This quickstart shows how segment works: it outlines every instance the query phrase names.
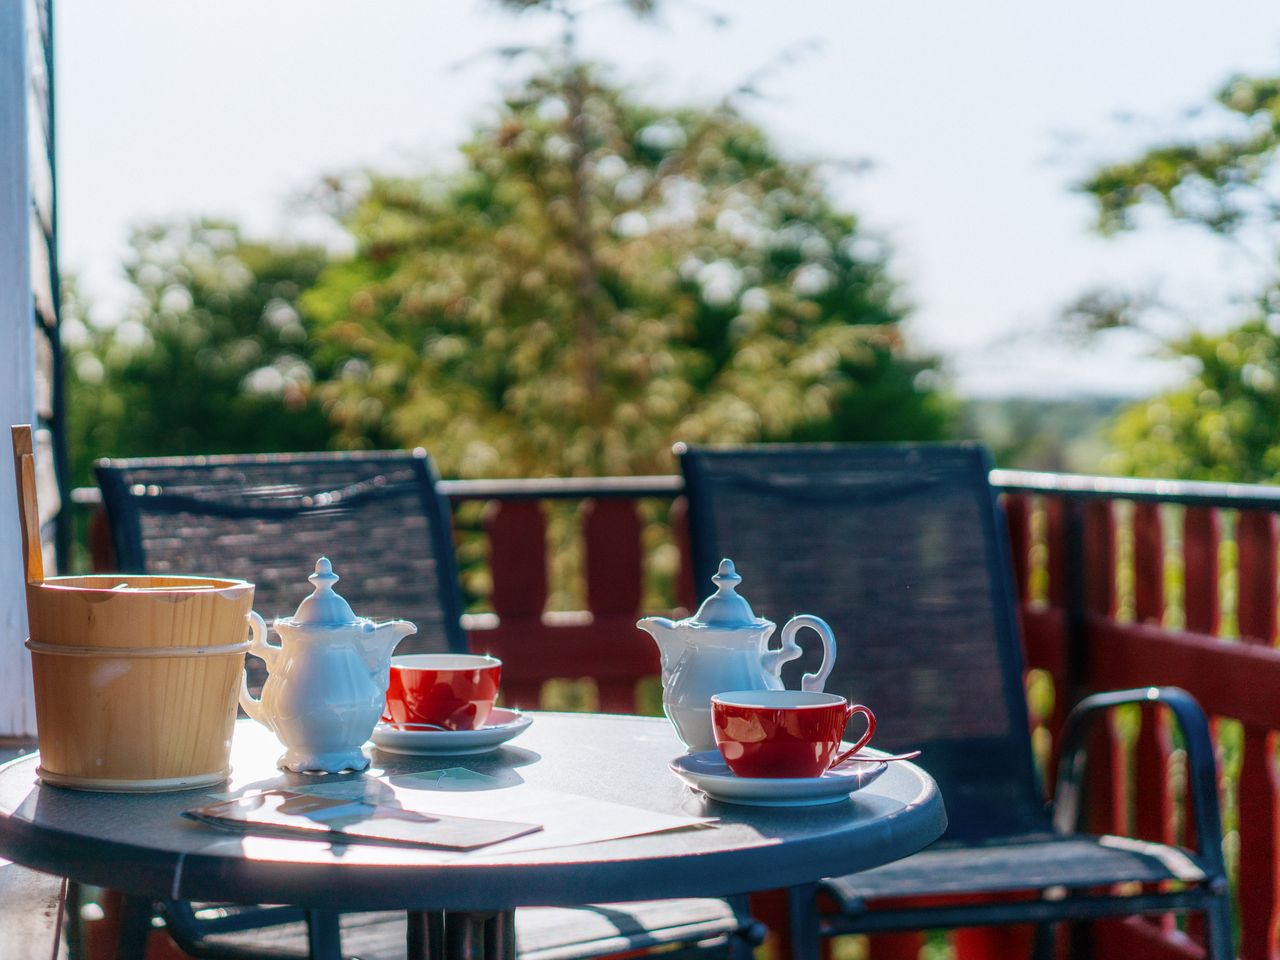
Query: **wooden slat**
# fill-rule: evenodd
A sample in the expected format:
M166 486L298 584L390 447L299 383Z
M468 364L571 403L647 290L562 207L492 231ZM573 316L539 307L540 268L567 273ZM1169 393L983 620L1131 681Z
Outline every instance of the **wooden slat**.
M1032 668L1042 669L1053 673L1056 682L1064 676L1067 640L1065 614L1063 610L1037 606L1023 606L1020 615L1027 665Z
M923 935L915 932L879 934L869 938L867 960L918 960L924 941ZM958 954L956 960L965 960Z
M1185 510L1183 538L1184 572L1184 620L1186 629L1191 633L1217 634L1220 624L1220 593L1219 548L1221 536L1221 515L1216 509L1193 507Z
M1137 837L1167 844L1176 844L1175 826L1175 811L1169 780L1170 761L1173 753L1173 745L1166 714L1161 706L1147 705L1141 710L1141 728L1135 745L1134 776L1134 829ZM1166 932L1177 930L1174 914L1167 913L1148 918L1148 922Z
M637 614L641 601L643 582L643 562L641 540L642 525L635 500L610 499L606 500L590 500L584 503L582 519L586 556L586 582L588 608L594 615Z
M1084 606L1089 612L1103 616L1114 615L1117 601L1116 582L1116 528L1113 503L1106 500L1095 500L1086 504L1084 510L1084 551L1082 575L1084 580Z
M494 502L486 508L484 519L490 546L489 564L493 582L491 604L500 618L540 617L546 604L547 584L546 520L541 502L535 501Z
M1165 602L1164 593L1164 541L1162 520L1159 504L1143 502L1135 505L1133 519L1134 551L1134 585L1135 617L1138 622L1158 624L1163 623Z
M1006 513L1013 568L1019 600L1024 603L1030 600L1030 574L1031 570L1030 555L1032 539L1031 534L1032 498L1022 494L1006 494L1001 499Z
M1067 502L1064 498L1051 496L1044 499L1046 530L1048 589L1048 600L1051 607L1064 608L1068 605L1069 550L1068 539Z
M1095 833L1126 832L1125 773L1121 745L1113 725L1113 716L1108 716L1105 723L1095 723L1089 737L1088 746L1089 767L1086 788L1086 828ZM1085 503L1084 516L1082 571L1085 609L1096 617L1109 620L1115 612L1117 600L1115 585L1115 517L1113 505L1108 499Z
M1249 725L1244 730L1243 759L1238 789L1240 846L1241 850L1237 894L1240 906L1240 955L1243 960L1276 960L1280 955L1276 933L1280 904L1280 809L1275 758L1275 732Z
M1242 511L1239 516L1236 534L1238 549L1237 617L1241 639L1245 642L1270 646L1275 642L1277 621L1276 599L1277 549L1277 518L1273 513L1256 511Z
M1134 829L1138 837L1164 843L1174 842L1174 808L1169 786L1169 766L1172 753L1172 743L1163 709L1157 706L1149 706L1142 709L1140 731L1134 747L1133 784ZM1160 505L1150 501L1135 504L1133 518L1133 548L1135 620L1158 627L1164 620L1164 535ZM1176 929L1174 914L1166 913L1146 920L1167 933Z
M1126 754L1123 745L1123 739L1116 725L1116 718L1113 711L1103 721L1094 724L1087 741L1088 764L1084 818L1084 829L1091 833L1127 835L1131 833L1127 800L1129 786Z
M1277 918L1280 914L1280 807L1275 760L1275 722L1262 725L1245 722L1243 756L1238 792L1241 855L1238 891L1241 908L1241 955L1244 960L1276 960L1280 955L1277 943ZM1237 524L1238 564L1238 622L1243 646L1273 655L1277 628L1276 589L1278 525L1275 514L1259 511L1242 511ZM1222 712L1239 717L1239 709L1230 709Z
M1177 840L1174 834L1175 820L1168 780L1169 761L1172 753L1172 741L1163 707L1152 705L1143 706L1141 714L1141 727L1136 745L1135 772L1135 829L1137 837L1163 843L1173 843Z

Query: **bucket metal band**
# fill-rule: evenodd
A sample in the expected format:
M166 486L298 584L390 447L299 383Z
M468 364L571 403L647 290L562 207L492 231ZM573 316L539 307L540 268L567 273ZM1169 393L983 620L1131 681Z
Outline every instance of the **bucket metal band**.
M28 638L24 645L33 652L73 657L128 658L152 658L197 657L242 653L248 650L251 644L249 640L231 644L197 647L95 647L49 644Z

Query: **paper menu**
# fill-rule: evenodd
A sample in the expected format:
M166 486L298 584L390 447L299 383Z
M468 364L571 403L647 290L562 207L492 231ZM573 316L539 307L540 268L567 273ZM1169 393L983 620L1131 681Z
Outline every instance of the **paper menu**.
M388 805L433 816L476 818L491 821L539 824L540 831L503 840L472 851L441 851L451 859L462 859L479 854L488 857L597 842L672 830L698 827L713 823L714 818L668 814L553 790L483 774L461 767L382 777L365 777L289 786L288 790L334 801L352 801Z
M384 795L381 802L373 802L363 797L328 797L291 790L276 789L258 792L186 811L183 816L221 828L286 837L317 837L338 842L361 842L421 846L460 851L480 848L540 830L536 821L507 822L472 817L443 815L405 808Z

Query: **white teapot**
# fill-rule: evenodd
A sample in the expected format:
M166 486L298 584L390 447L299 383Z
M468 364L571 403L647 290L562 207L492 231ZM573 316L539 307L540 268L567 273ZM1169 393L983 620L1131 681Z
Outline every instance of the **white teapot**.
M283 642L279 647L267 641L268 626L257 612L249 612L253 638L248 652L265 660L270 674L258 700L251 696L243 676L239 703L250 717L272 730L286 748L277 765L294 772L334 772L365 769L370 763L360 747L368 740L383 711L393 649L403 637L417 632L414 623L398 620L379 622L357 617L346 601L332 589L338 579L327 557L317 560L314 573L308 577L314 587L291 618L279 618L273 623Z
M636 625L651 635L660 646L664 711L691 752L716 750L711 717L711 696L728 691L784 689L780 673L782 665L803 653L794 636L806 626L819 634L825 651L818 671L802 676L801 687L807 691L821 691L836 661L835 635L822 619L806 614L795 616L783 626L780 649L770 649L767 642L777 626L771 621L756 617L746 599L735 592L742 578L737 574L732 560L723 559L713 580L718 591L704 600L695 616L677 622L661 617L646 617Z

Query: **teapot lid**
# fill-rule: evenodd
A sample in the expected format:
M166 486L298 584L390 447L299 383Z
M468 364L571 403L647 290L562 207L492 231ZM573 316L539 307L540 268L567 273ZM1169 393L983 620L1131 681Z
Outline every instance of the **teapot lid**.
M294 625L345 625L359 622L348 602L334 591L333 586L340 578L333 572L331 562L324 556L316 561L315 572L307 578L314 586L313 592L303 599L292 619Z
M755 616L747 600L735 592L742 579L737 573L733 561L726 558L720 562L717 574L712 579L717 587L716 593L709 596L703 601L691 622L697 625L719 628L729 628L749 626L755 627L767 622Z

